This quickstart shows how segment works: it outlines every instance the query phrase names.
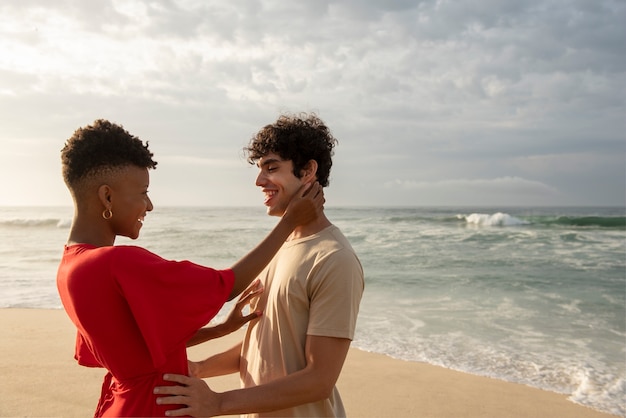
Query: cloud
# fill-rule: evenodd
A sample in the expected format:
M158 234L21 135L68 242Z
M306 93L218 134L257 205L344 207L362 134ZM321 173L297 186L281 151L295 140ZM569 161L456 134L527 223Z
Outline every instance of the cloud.
M486 179L457 179L428 182L396 179L395 181L385 183L385 187L390 188L398 187L403 189L416 190L435 190L446 189L450 190L467 189L469 193L474 193L480 195L487 193L522 193L528 195L541 195L552 194L557 192L554 188L540 182L528 180L517 177L502 177L504 178Z
M240 162L239 151L253 133L283 111L317 111L339 139L334 175L343 201L370 204L409 200L391 194L405 189L383 187L396 179L445 182L449 179L506 179L517 188L522 178L559 190L550 196L567 203L602 202L624 204L624 159L625 144L623 116L626 112L626 56L622 51L625 37L626 5L621 1L529 0L524 2L411 0L229 1L173 0L139 1L25 0L0 3L0 135L4 139L63 141L73 130L103 116L119 123L145 140L166 160L171 156ZM545 203L547 197L535 183L536 197ZM378 197L367 192L368 186L385 195ZM588 185L583 196L576 185ZM466 194L467 202L482 201ZM209 166L194 164L199 171ZM21 159L16 167L28 165Z
M242 163L232 159L225 159L207 158L190 156L172 155L168 155L159 159L161 163L169 165L192 166L199 167L203 166L218 167L233 167L240 168Z
M536 202L545 203L553 201L560 195L559 191L548 185L539 182L516 177L504 177L491 179L456 179L428 182L397 179L386 183L385 187L389 189L399 189L410 194L416 193L423 198L422 205L437 205L448 204L461 205L465 202L472 201L474 205L526 205L530 202Z

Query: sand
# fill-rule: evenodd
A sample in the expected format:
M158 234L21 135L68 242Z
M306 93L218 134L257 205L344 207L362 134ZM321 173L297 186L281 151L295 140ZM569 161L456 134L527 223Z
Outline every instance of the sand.
M570 402L566 396L521 385L475 376L421 363L399 361L382 355L351 349L338 384L349 417L492 417L496 418L531 417L605 418L613 416ZM63 310L25 309L0 309L0 327L2 334L0 345L0 417L28 416L33 417L92 417L100 391L104 370L85 368L77 365L73 358L75 330ZM241 332L190 349L190 359L199 359L215 351L231 347L241 336ZM221 391L239 386L236 375L206 380L214 390Z

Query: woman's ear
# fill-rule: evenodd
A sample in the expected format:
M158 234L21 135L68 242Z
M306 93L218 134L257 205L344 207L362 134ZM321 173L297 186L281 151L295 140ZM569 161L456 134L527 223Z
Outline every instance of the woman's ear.
M302 171L302 179L304 183L309 182L317 180L317 174L318 164L316 160L311 159L308 162L304 167Z
M107 184L103 184L98 187L98 197L104 208L110 209L111 205L111 188Z

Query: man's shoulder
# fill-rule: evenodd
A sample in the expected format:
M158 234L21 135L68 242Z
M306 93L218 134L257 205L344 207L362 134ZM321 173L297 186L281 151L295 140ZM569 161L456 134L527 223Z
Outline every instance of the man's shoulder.
M332 225L320 233L320 239L318 243L317 253L318 261L337 263L348 265L352 264L360 266L360 261L355 251L349 241L337 226Z
M355 252L349 240L337 226L332 225L323 232L326 232L324 239L333 244L337 248L341 248L353 253Z

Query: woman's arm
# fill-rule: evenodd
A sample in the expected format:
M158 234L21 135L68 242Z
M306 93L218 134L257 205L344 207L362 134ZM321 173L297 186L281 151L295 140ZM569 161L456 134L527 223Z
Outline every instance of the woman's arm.
M322 188L317 182L309 187L303 185L291 200L279 222L263 241L231 267L235 276L235 285L230 295L229 300L240 294L271 260L294 229L297 226L309 223L317 218L318 214L322 209L325 201Z
M186 344L189 347L217 338L227 335L239 329L244 325L251 320L259 317L263 313L259 310L244 316L243 311L252 298L263 292L263 288L259 280L256 280L242 293L237 302L231 310L225 322L214 326L201 328Z

